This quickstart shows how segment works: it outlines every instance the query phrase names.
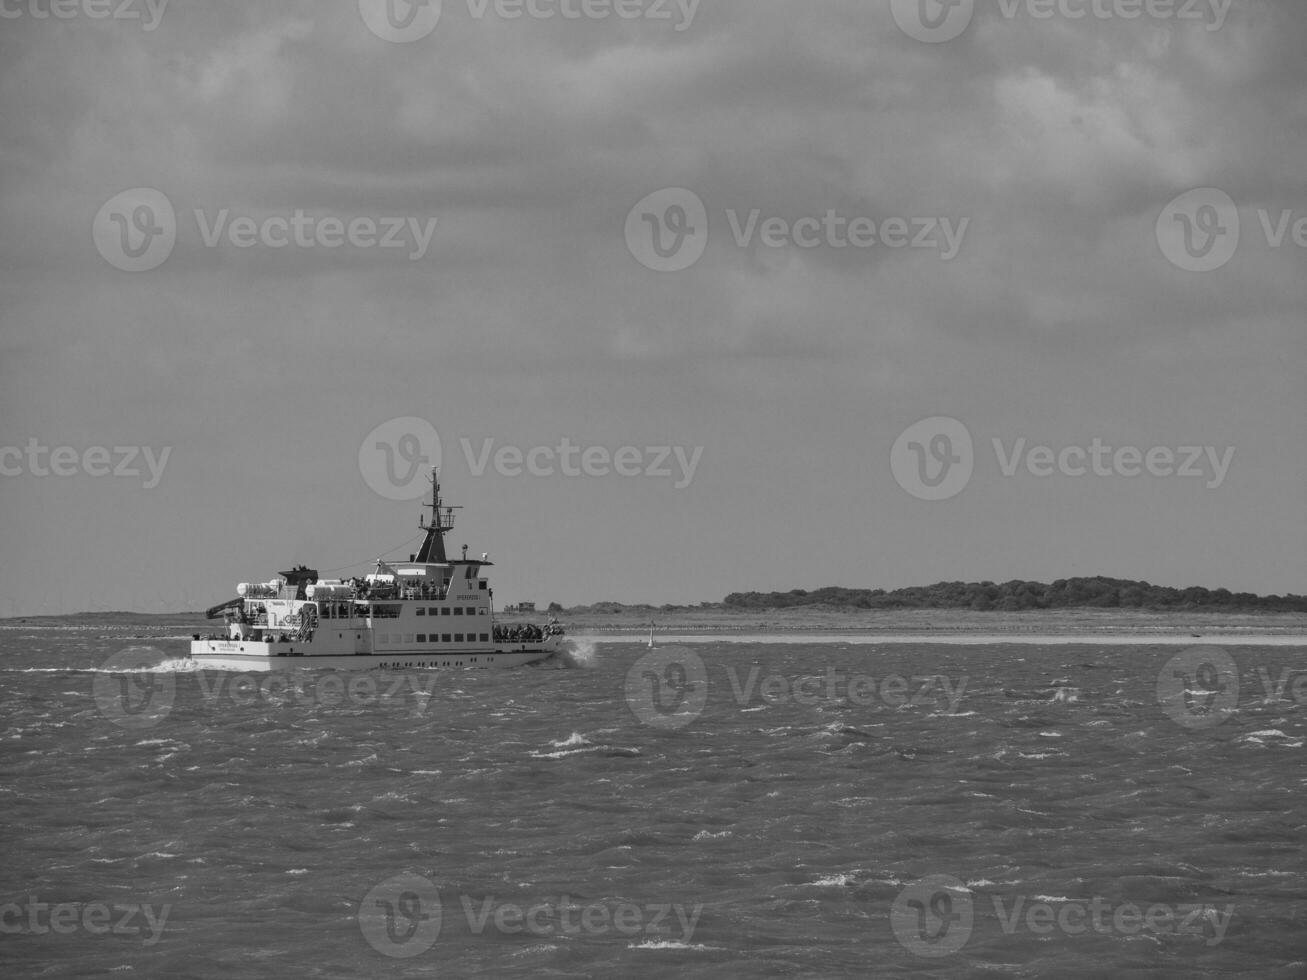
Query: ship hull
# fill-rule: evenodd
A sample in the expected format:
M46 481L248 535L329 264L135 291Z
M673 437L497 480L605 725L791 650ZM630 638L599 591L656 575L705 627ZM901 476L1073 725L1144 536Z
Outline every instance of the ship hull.
M294 669L355 670L397 670L442 668L489 669L513 668L544 661L556 655L561 648L561 642L445 652L396 650L383 653L363 653L347 652L331 653L307 652L304 644L239 640L202 639L191 642L190 657L198 666L208 669L245 672L263 672Z

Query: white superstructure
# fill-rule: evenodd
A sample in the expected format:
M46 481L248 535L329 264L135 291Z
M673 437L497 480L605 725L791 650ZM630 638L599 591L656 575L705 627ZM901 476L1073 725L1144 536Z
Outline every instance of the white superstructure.
M420 550L406 562L377 561L373 573L348 580L320 580L316 571L299 565L268 582L239 584L236 598L209 609L208 618L224 617L225 629L221 635L193 636L190 657L205 667L244 671L313 666L337 669L402 669L432 667L513 667L545 659L562 649L564 629L553 619L543 625L500 626L495 621L491 589L483 570L493 564L484 553L480 559L468 559L466 545L459 560L446 557L443 536L453 528L455 508L443 506L436 471L432 473L431 522L418 521L426 535Z

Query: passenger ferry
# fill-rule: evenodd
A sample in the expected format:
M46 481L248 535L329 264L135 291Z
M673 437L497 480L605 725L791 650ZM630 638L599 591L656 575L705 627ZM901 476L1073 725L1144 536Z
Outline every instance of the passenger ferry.
M437 473L432 469L431 522L420 516L418 525L426 534L421 547L406 563L377 560L375 571L361 578L320 580L316 571L300 565L265 583L240 583L237 597L207 610L207 618L226 620L222 635L193 634L190 655L200 666L222 670L265 671L294 667L393 670L436 667L508 668L545 660L562 650L565 630L552 617L546 624L502 626L494 621L493 592L482 570L493 565L486 555L468 560L466 544L459 559L446 558L444 536L453 528L455 507L443 505Z

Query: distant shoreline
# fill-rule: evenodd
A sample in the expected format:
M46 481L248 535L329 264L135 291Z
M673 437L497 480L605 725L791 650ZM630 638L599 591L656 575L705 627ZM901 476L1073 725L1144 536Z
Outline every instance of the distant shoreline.
M723 611L718 609L668 611L661 614L629 611L619 613L555 612L573 634L621 637L647 637L652 626L655 638L681 634L730 636L768 634L849 635L863 641L908 634L923 639L984 635L1009 638L1078 636L1089 642L1106 637L1185 637L1198 641L1201 637L1282 636L1307 636L1307 613L1146 612L1135 610L1045 610L1014 612L980 612L969 610L819 610L809 609Z
M1144 642L1153 637L1189 637L1196 642L1205 637L1282 636L1307 635L1307 613L1124 610L1116 609L1073 609L988 612L952 609L882 610L802 608L771 610L731 610L715 607L659 611L627 607L620 611L572 610L496 613L502 622L535 622L555 615L573 635L592 635L615 638L647 637L652 625L656 639L677 634L730 636L808 634L822 637L840 634L869 639L909 634L927 641L932 637L1083 637L1087 643L1106 637L1134 636ZM160 627L171 626L184 633L212 628L201 612L157 613L125 612L88 613L0 618L0 626L152 625Z

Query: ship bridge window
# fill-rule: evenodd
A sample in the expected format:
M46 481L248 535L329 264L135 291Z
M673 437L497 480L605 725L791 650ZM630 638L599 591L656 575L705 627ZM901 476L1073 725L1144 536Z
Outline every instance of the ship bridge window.
M454 607L453 613L455 616L459 616L463 615L464 611L463 607Z
M487 590L487 580L480 580L479 585L479 589L484 591Z
M416 616L425 616L426 612L426 608L420 606L416 608Z
M446 616L450 615L450 608L447 606L441 607L440 612L441 616Z

